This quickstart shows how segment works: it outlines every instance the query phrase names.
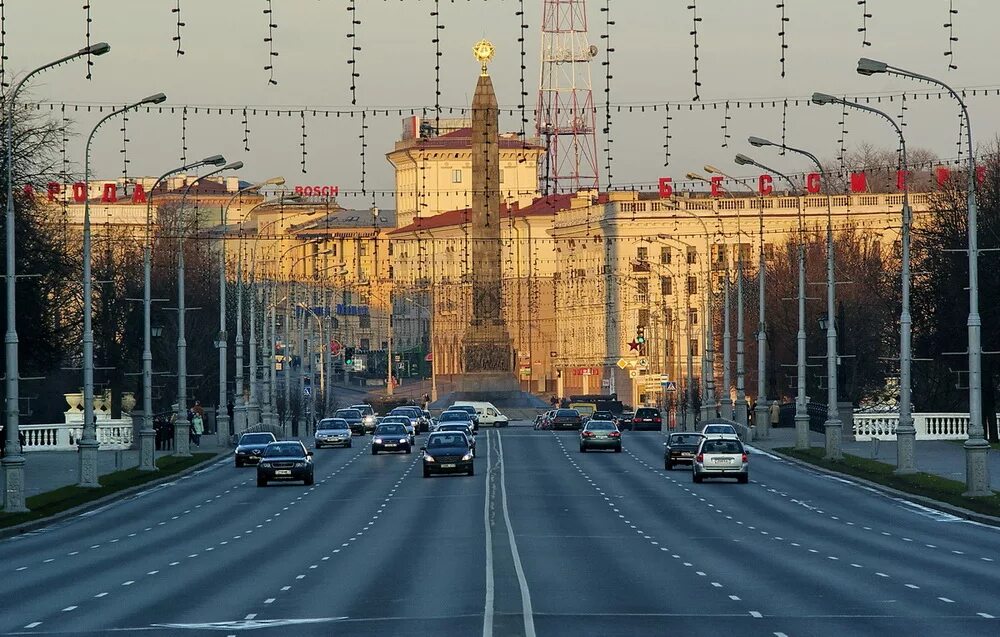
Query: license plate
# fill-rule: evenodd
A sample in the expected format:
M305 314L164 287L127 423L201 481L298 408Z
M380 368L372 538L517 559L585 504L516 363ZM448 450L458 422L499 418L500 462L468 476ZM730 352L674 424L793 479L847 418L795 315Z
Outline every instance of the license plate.
M693 454L690 452L681 452L679 455L682 457L691 457Z
M733 458L716 458L716 462L717 462L725 464L729 464L733 462Z
M385 443L385 446L388 447L393 447L397 446L397 443Z
M441 467L444 468L454 468L457 466L453 463L448 463L446 464L442 464Z
M276 476L277 475L291 475L291 470L283 469L279 469L275 471Z
M597 435L596 438L599 439L605 439L609 436L603 435Z

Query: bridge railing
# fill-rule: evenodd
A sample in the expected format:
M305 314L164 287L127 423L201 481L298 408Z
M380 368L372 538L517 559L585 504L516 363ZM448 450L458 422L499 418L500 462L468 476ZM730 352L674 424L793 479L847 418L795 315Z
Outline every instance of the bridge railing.
M969 418L968 413L915 413L913 417L917 440L962 440L967 438ZM899 413L854 413L854 438L859 441L880 440L895 440L899 417Z
M25 441L23 448L24 452L47 451L72 451L77 449L77 444L82 435L82 425L59 423L55 424L28 424L19 426L19 430L24 433ZM121 450L128 449L133 443L133 427L131 418L97 423L97 439L102 449Z

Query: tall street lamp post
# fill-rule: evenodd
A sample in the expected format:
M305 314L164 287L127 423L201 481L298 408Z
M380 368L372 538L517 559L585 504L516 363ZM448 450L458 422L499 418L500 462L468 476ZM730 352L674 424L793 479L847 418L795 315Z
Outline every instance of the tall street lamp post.
M113 111L98 121L90 133L85 146L84 183L88 190L85 202L83 225L83 333L82 340L83 350L84 414L82 436L78 443L78 486L93 488L99 487L98 476L98 444L93 401L94 397L94 337L92 323L92 241L89 186L90 169L90 151L92 142L97 132L104 123L117 116L147 104L158 104L167 100L163 92L147 97L137 102Z
M414 305L428 314L428 339L431 345L430 348L432 356L431 365L431 388L430 397L432 403L437 401L438 395L437 387L435 366L433 358L434 342L434 332L433 327L434 319L432 311L430 309L408 297L404 297L404 300ZM431 297L433 301L433 291Z
M174 446L175 456L189 456L189 422L187 418L187 387L186 383L187 373L187 347L185 335L185 304L184 227L184 209L187 197L192 187L203 179L228 170L237 170L243 167L243 162L237 161L207 173L193 180L186 187L182 196L177 217L178 238L177 273L178 301L178 329L177 350L178 364L177 372L178 376L177 415L174 431Z
M959 103L965 123L968 140L967 195L967 242L969 278L968 350L969 364L969 416L968 437L963 446L966 452L966 491L963 495L970 497L983 497L992 495L987 458L990 447L984 436L982 407L981 332L982 325L979 310L977 205L976 196L976 165L969 113L963 99L951 87L937 79L867 58L860 58L858 64L857 73L868 76L878 73L885 73L927 82L942 87Z
M878 115L890 123L898 136L900 144L900 168L902 172L903 198L901 229L901 298L900 331L899 423L896 429L897 443L897 474L908 474L916 472L915 461L915 430L912 412L911 389L911 374L912 354L911 350L912 320L910 309L911 266L910 260L912 215L908 197L909 191L908 161L905 138L900 127L891 116L880 110L863 104L852 102L823 93L813 93L812 102L819 105L832 104L839 104Z
M5 372L6 452L0 464L5 474L4 511L11 513L27 511L24 489L24 458L19 437L19 347L16 326L16 314L15 295L16 290L15 231L15 210L13 192L13 121L17 95L31 77L44 71L83 56L105 54L111 49L109 44L101 42L39 67L26 74L6 96L7 104L5 135L6 149L6 176L7 194L5 223L6 273L6 293Z

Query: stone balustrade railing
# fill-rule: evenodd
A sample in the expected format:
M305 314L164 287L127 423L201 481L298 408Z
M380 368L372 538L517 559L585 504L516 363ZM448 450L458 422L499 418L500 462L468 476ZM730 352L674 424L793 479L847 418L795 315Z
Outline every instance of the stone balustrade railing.
M25 434L24 452L44 451L73 451L77 449L77 444L82 435L82 425L60 423L58 424L36 424L22 425L18 428ZM119 419L97 423L97 436L101 449L120 450L128 449L133 441L133 425L131 419Z
M917 413L913 415L917 440L966 440L969 417L968 413ZM880 440L895 440L899 417L898 413L854 413L854 438L859 441Z

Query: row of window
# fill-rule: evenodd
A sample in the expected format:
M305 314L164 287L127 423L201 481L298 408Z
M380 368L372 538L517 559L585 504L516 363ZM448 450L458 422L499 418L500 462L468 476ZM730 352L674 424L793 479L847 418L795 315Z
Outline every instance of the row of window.
M749 261L752 256L752 245L748 243L743 243L738 245L718 245L712 246L713 257L716 262L722 263L726 262L726 247L730 249L732 260L736 261L742 252L743 261ZM664 245L660 250L660 263L664 265L671 265L673 261L672 256L674 249ZM690 246L686 248L686 260L688 265L696 265L698 252L696 247ZM641 245L637 250L637 262L649 262L649 248ZM774 244L765 244L764 249L766 259L774 259Z
M464 171L461 169L453 169L451 181L456 184L463 183L464 177ZM505 170L501 169L499 172L499 180L501 184L505 182L504 177Z

